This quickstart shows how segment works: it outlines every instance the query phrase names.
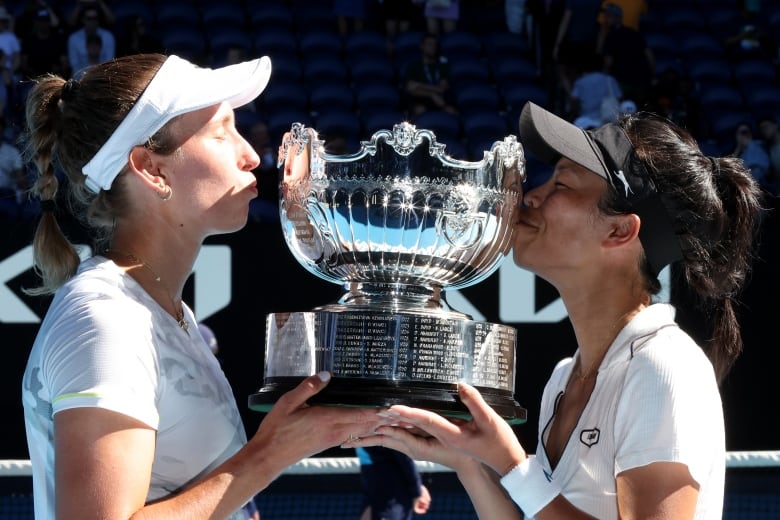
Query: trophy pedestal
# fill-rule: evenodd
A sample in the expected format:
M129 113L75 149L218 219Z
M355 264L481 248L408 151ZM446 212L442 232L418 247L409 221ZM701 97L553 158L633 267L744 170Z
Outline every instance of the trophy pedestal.
M258 411L268 411L276 400L306 377L323 370L331 371L332 379L326 388L311 399L311 403L336 406L383 407L399 404L428 409L448 416L467 417L469 412L458 397L457 382L466 382L477 388L487 403L510 423L525 423L526 411L513 399L516 332L514 328L499 324L473 321L456 313L433 312L429 314L351 310L338 310L269 314L267 322L266 352L264 386L249 398L249 408Z

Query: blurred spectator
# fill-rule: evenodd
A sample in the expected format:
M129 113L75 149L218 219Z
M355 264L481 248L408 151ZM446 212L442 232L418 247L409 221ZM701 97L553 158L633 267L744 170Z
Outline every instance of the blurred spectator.
M4 212L11 213L13 217L18 217L26 199L26 195L29 188L24 172L21 154L17 147L9 142L6 136L6 122L5 118L0 117L0 199L2 199L2 208Z
M162 53L164 50L161 40L155 35L149 32L147 26L145 19L141 16L132 16L125 20L126 25L117 42L117 56L122 56L143 53Z
M16 73L20 63L20 58L21 44L13 29L13 18L5 7L0 6L0 48L4 53L4 67L12 74Z
M563 16L565 4L565 0L526 0L526 14L531 17L533 34L531 39L535 54L538 71L545 84L550 100L557 106L559 105L558 86L553 57L553 51Z
M388 55L392 55L394 44L394 40L397 34L411 30L413 23L417 18L422 16L422 4L417 3L416 0L377 0L379 3L379 11L384 22L384 29L387 40L387 47Z
M621 8L622 16L622 24L625 26L638 32L640 31L641 18L649 12L648 2L644 0L601 0L602 4L602 11L598 18L598 22L600 27L597 43L597 51L600 52L603 48L604 40L609 30L609 25L606 15L606 9L608 5L613 4Z
M365 497L365 508L359 520L411 520L414 514L421 515L426 513L430 507L431 499L429 491L422 483L421 476L413 460L403 453L383 447L355 448L360 464L360 475Z
M525 8L526 0L504 0L504 11L506 19L507 29L510 32L515 34L528 36L529 32L528 23L530 19L526 16L526 12Z
M690 131L698 139L707 138L707 133L705 121L694 82L689 77L682 75L673 67L667 67L658 77L657 81L652 87L650 97L646 108L667 118Z
M67 23L70 28L76 28L83 20L83 15L85 11L94 9L100 18L102 24L106 27L110 27L114 25L116 21L114 14L106 0L76 0L72 8L67 17Z
M455 31L460 17L460 0L424 0L425 5L423 14L426 22L427 31L431 34L438 35Z
M24 0L21 12L16 18L14 25L14 31L22 43L22 51L24 51L24 41L34 30L33 26L44 12L49 19L50 27L54 29L58 29L60 25L60 18L56 9L49 5L49 3L43 0Z
M86 57L87 61L85 66L81 69L73 72L72 77L79 80L86 70L90 67L98 64L102 62L101 54L103 46L103 41L99 35L95 34L88 34L86 38L87 55Z
M15 83L13 76L4 64L5 62L5 58L3 50L0 47L0 117L6 117L9 113L13 103L13 87Z
M778 187L778 179L780 179L780 130L776 117L766 116L759 119L759 130L770 159L770 176L775 186Z
M607 32L604 40L603 55L605 71L615 77L620 85L625 98L634 100L639 107L644 107L648 99L655 73L654 66L654 58L651 50L647 45L643 36L640 32L624 25L622 21L623 12L621 7L614 3L608 3L604 9L605 23L607 27Z
M564 91L567 96L571 94L572 85L581 65L587 62L595 52L599 27L597 20L600 10L600 0L567 0L563 14L559 25L552 56L556 64L557 76Z
M92 63L89 56L89 50L87 44L88 36L97 35L101 40L101 46L98 63L104 62L114 58L116 50L115 38L112 32L100 26L100 19L98 10L94 6L81 9L82 15L81 19L83 26L69 35L67 43L69 64L73 75L82 71ZM87 2L87 4L104 4L101 2Z
M760 142L754 139L750 123L744 122L737 125L735 132L735 147L732 156L742 159L750 169L757 182L766 190L772 193L776 193L770 177L770 160L768 154Z
M759 16L754 15L750 12L743 12L743 18L736 33L729 36L725 39L726 54L729 60L736 61L752 58L774 60L776 51L776 45L774 40L766 30Z
M52 18L49 10L42 9L37 12L32 24L30 33L21 41L20 73L23 80L33 78L49 72L65 76L69 76L66 48L66 39L61 32L52 26Z
M333 12L336 17L337 25L339 33L343 36L355 32L363 31L365 27L365 21L367 14L367 0L333 0Z
M413 116L429 110L441 110L452 113L458 113L453 105L450 78L450 67L446 58L440 55L437 35L427 34L422 37L420 44L420 58L408 64L405 73L405 92L407 99L407 107L410 115Z
M623 96L621 89L615 78L600 69L600 60L593 50L590 55L585 60L584 72L574 82L570 99L572 119L575 125L581 128L588 129L600 126L604 123L616 120L620 107L619 103Z

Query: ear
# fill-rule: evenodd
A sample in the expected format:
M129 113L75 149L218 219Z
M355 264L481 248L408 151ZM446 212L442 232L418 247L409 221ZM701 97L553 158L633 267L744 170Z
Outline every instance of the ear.
M620 247L627 245L638 239L638 235L641 224L640 218L635 214L625 214L621 215L610 216L610 222L609 233L604 242L604 246L609 248Z
M140 178L148 186L161 192L165 191L166 180L165 175L162 174L153 153L142 145L133 147L130 153L128 161L130 172Z

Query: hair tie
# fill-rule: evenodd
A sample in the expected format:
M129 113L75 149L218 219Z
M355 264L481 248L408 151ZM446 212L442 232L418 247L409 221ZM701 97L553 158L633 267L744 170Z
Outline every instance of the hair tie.
M713 175L718 175L720 172L719 159L711 156L707 156L707 158L710 162Z
M40 200L40 205L42 212L47 213L56 213L56 202L52 199Z
M63 85L61 91L60 98L64 101L70 101L80 85L80 81L72 78L66 81Z

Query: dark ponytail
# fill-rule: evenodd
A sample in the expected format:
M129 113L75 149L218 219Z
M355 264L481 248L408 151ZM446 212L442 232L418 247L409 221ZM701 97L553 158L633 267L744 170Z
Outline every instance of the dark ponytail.
M762 210L761 189L742 160L730 157L716 158L703 155L695 139L685 130L657 117L640 114L626 117L620 122L635 145L637 153L647 166L665 203L673 207L674 228L680 242L684 257L677 266L688 291L696 296L699 309L708 319L710 326L707 352L715 369L717 379L721 382L743 349L736 306L750 269L755 251L755 241ZM646 266L645 273L649 286L659 287L655 276Z

